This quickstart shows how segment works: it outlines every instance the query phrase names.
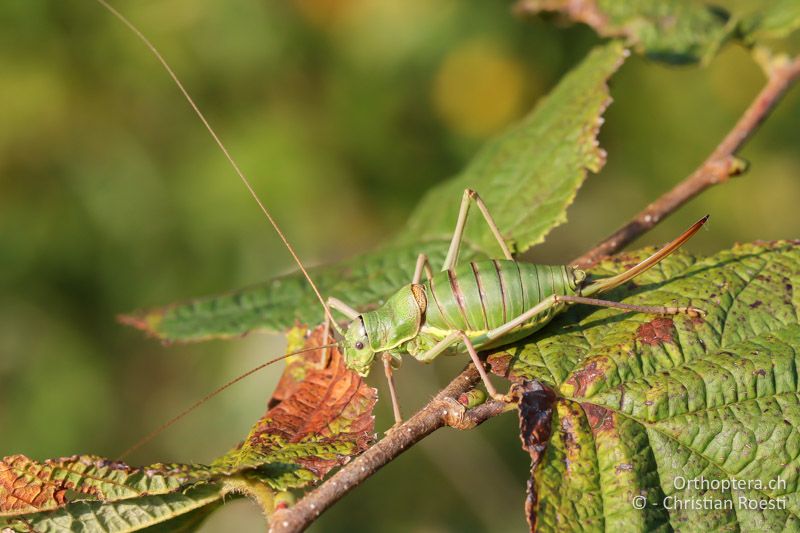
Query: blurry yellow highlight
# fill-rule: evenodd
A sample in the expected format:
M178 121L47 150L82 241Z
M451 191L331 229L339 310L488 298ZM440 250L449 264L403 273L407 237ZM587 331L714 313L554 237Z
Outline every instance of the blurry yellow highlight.
M449 128L463 135L474 137L483 137L495 132L519 116L525 92L525 78L522 65L515 59L510 57L491 41L483 40L471 40L457 47L445 58L437 73L432 96L434 107Z
M312 24L319 28L325 28L338 22L341 16L347 12L355 2L354 0L293 0L294 5L303 17Z

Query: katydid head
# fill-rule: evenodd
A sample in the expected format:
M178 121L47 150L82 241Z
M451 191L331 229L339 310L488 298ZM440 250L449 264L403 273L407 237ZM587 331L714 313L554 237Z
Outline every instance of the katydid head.
M367 376L375 356L375 352L372 348L370 342L362 316L360 315L352 322L345 333L343 347L345 365L363 377Z
M363 377L367 377L371 365L377 353L395 350L404 343L416 337L421 327L424 313L427 305L427 297L423 285L411 284L403 287L388 298L380 308L358 315L351 323L344 336L343 349L346 366Z

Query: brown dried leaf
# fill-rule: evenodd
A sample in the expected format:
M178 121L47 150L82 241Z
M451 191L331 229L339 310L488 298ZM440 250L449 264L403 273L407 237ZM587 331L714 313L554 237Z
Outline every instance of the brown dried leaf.
M535 531L536 513L538 506L538 498L534 473L544 454L552 431L552 425L553 405L556 399L555 395L552 390L534 381L524 381L520 387L522 394L518 407L518 411L520 423L520 435L522 442L522 448L530 454L531 460L531 476L528 482L525 511L531 530Z
M23 455L11 455L0 460L0 516L18 515L56 509L76 499L98 499L104 501L114 501L146 495L164 494L172 492L185 485L210 478L212 474L203 466L157 464L141 468L91 455L78 455L36 462ZM84 497L69 497L70 493Z
M311 370L318 369L322 366L326 355L324 349L302 353L286 359L286 367L268 403L268 408L271 409L293 394ZM322 328L317 328L312 331L308 330L307 326L298 324L287 333L288 346L286 351L294 351L313 346L325 344Z
M213 465L227 469L238 469L258 466L276 461L292 464L298 468L266 481L277 488L285 488L323 477L331 468L345 463L368 447L374 437L374 418L372 413L377 397L376 389L369 387L356 373L346 369L342 355L337 349L331 348L327 367L319 368L321 353L310 352L289 363L271 403L273 407L255 424L247 438L239 447L217 460ZM305 348L322 345L322 330L318 327L306 340Z

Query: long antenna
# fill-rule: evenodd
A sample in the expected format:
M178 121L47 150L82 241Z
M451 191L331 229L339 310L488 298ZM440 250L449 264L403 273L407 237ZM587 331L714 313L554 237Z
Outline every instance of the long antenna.
M169 64L154 45L150 41L136 26L117 10L104 0L96 1L117 18L145 44L170 76L203 124L249 192L256 202L288 250L304 276L309 283L324 310L326 317L331 323L336 324L323 297L292 246L266 207L260 199L249 181L199 108Z
M209 393L205 396L142 438L119 455L117 458L122 459L143 446L184 417L195 410L202 405L228 388L249 376L276 362L292 356L308 352L338 346L334 343L299 350L287 353L281 356L268 361L246 372L231 380Z

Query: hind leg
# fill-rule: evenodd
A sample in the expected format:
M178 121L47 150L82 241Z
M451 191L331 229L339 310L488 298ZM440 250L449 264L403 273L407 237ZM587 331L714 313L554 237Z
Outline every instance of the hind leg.
M456 264L461 243L463 239L463 235L471 202L474 201L478 207L491 231L503 252L504 258L509 260L513 260L511 253L496 224L488 209L476 191L469 189L465 189L455 229L445 261L441 271L451 269Z

